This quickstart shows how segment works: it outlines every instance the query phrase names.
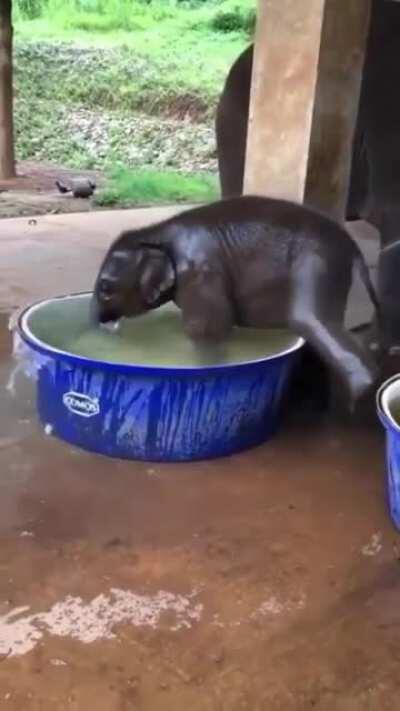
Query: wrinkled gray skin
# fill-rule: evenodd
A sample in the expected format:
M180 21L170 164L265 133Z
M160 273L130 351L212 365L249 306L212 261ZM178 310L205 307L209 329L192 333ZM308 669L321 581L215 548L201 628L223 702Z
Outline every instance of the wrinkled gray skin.
M359 271L373 302L375 297L361 253L345 230L329 219L302 206L283 201L247 196L219 202L193 209L151 227L122 233L107 254L96 281L93 302L93 316L102 323L124 316L135 316L172 299L181 308L185 332L196 342L224 340L234 324L252 327L289 327L305 338L345 386L351 409L376 384L377 368L370 356L343 327L344 315L354 265Z
M382 250L380 258L378 291L382 312L382 326L386 345L400 344L400 118L400 97L398 89L400 85L400 3L393 0L373 0L371 21L356 130L354 138L350 189L347 210L347 220L366 219L380 231ZM236 60L229 73L217 108L216 130L220 178L223 198L242 194L253 50L252 45Z

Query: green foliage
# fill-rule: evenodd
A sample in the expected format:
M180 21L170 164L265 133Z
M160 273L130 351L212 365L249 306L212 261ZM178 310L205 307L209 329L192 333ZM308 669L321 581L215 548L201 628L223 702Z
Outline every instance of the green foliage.
M22 16L29 20L39 17L43 12L44 8L44 4L43 0L17 0L16 7L19 11Z
M256 21L256 14L255 9L243 4L233 4L230 2L224 2L222 7L216 10L210 21L210 25L212 29L223 33L238 32L243 32L249 35L254 33Z
M172 31L172 35L176 33L177 27L184 28L207 26L213 31L225 33L252 33L255 21L255 0L176 0L67 0L14 0L14 15L17 23L40 18L41 22L51 26L57 32L74 30L89 33L105 34L122 33L139 30L153 29ZM162 20L167 22L168 27L156 28L154 24Z
M230 65L248 43L253 26L255 0L14 0L16 111L17 154L19 158L46 161L84 170L90 168L104 170L110 165L125 165L118 173L114 172L106 191L97 198L108 204L123 201L127 204L211 199L216 193L215 182L208 176L216 171L214 119L217 100Z
M181 115L190 114L205 115L219 91L231 63L249 41L248 36L255 0L192 0L181 2L175 0L79 0L14 0L17 60L30 57L38 69L45 68L46 80L45 84L37 70L26 67L31 78L41 86L40 91L58 98L62 93L72 100L89 105L100 105ZM63 51L56 51L59 41L74 44L74 52L69 52L68 61L63 61ZM28 3L35 3L41 10L40 15L33 20L27 11ZM106 47L115 49L114 56L103 51ZM21 53L19 41L23 42Z
M15 72L17 93L33 100L52 100L66 104L71 103L89 108L102 108L123 111L139 111L151 115L155 114L182 117L189 115L197 120L202 120L214 114L217 97L226 69L220 72L217 66L207 76L205 57L193 56L192 62L183 64L181 53L155 54L150 58L144 53L125 47L112 46L99 52L97 48L85 47L72 47L67 43L57 44L47 42L33 43L17 42L15 52Z
M215 199L218 193L216 179L206 175L184 175L172 171L138 170L130 170L124 167L120 167L113 170L105 188L96 195L96 203L103 206L109 206L115 204L130 205L141 204L139 205L184 202L206 202Z
M16 102L15 118L17 155L19 160L32 159L42 162L47 162L64 165L73 168L86 168L99 167L100 155L94 161L90 151L83 151L81 145L76 137L68 131L68 124L63 105L48 101L32 101L32 99L18 98Z
M164 96L166 113L172 110L174 104L168 105L168 86L163 96L152 95L151 88L147 87L148 97L147 105L143 103L139 114L133 108L137 99L134 81L118 84L125 68L120 55L114 48L102 50L103 69L96 59L98 51L88 48L78 51L69 45L30 45L18 47L16 66L16 99L15 112L18 158L57 162L72 167L104 169L110 160L121 162L133 167L150 166L159 169L169 168L185 172L201 170L215 170L215 141L212 111L215 104L212 100L202 120L194 122L166 116L160 111L151 111L151 107ZM177 88L174 98L183 107L193 106L194 96L179 94ZM143 63L136 59L133 69L134 75L145 74ZM138 85L139 100L145 96L144 86ZM154 92L157 88L157 73L154 74Z

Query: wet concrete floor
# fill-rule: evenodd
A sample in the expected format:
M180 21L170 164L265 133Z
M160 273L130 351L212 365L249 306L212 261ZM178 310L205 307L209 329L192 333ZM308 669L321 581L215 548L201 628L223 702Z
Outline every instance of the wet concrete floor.
M250 452L214 462L166 465L114 461L82 452L43 434L36 422L31 387L17 376L14 396L9 387L11 337L7 329L8 315L6 308L0 326L0 709L19 711L165 711L307 711L381 711L397 709L400 687L400 541L386 510L382 432L379 427L343 428L321 421L288 425L275 440Z

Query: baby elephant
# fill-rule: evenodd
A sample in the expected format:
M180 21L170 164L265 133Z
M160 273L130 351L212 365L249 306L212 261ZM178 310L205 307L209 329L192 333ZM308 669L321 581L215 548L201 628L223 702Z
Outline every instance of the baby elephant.
M96 321L105 322L140 314L173 299L181 310L185 332L195 341L220 341L226 337L234 325L253 327L288 327L305 339L345 386L352 410L375 383L378 375L377 366L369 354L344 327L344 316L354 266L358 269L370 297L377 309L375 293L361 252L345 230L330 219L303 206L280 200L259 197L243 196L195 208L155 225L122 233L110 249L100 270L94 290L93 311Z

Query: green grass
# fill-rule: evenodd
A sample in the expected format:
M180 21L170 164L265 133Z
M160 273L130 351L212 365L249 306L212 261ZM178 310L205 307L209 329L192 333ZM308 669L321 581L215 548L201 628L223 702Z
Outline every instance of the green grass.
M69 102L91 108L100 107L118 110L138 111L152 115L156 114L182 117L187 113L196 118L201 118L214 113L216 100L230 61L208 67L205 50L187 50L190 60L184 59L182 46L170 48L168 52L148 54L144 51L123 46L103 48L100 53L96 48L73 46L69 43L57 44L46 41L28 43L16 41L15 59L17 88L25 95L33 98L60 101L65 104Z
M236 40L240 41L253 34L255 19L255 0L147 0L67 0L14 0L14 23L17 36L27 39L71 40L93 44L122 44L153 53L162 52L177 41L186 45L214 39L214 53L219 56L224 47ZM31 12L27 9L33 1Z
M251 40L254 22L256 0L14 0L16 115L17 152L19 158L47 161L82 170L87 168L106 169L111 165L123 165L127 168L112 172L107 188L96 197L103 204L150 204L158 202L207 201L217 196L216 180L210 175L216 170L214 128L214 118L217 101L230 65Z
M223 32L239 31L252 32L254 26L255 4L252 0L67 0L13 0L14 20L17 24L28 21L36 21L37 26L49 24L61 31L73 29L101 33L147 29L156 22L165 24L178 22L193 27L208 27Z
M181 116L187 113L203 116L214 111L215 101L230 65L250 40L255 0L210 0L191 6L186 2L160 0L67 0L16 0L15 7L16 58L21 70L17 78L24 83L27 90L40 96L91 105ZM66 44L75 52L55 51Z
M212 176L198 174L184 175L173 171L137 170L131 170L124 167L114 169L109 178L107 186L96 195L96 204L103 206L111 206L117 204L126 206L176 203L181 202L207 202L217 198L218 194L217 180Z

